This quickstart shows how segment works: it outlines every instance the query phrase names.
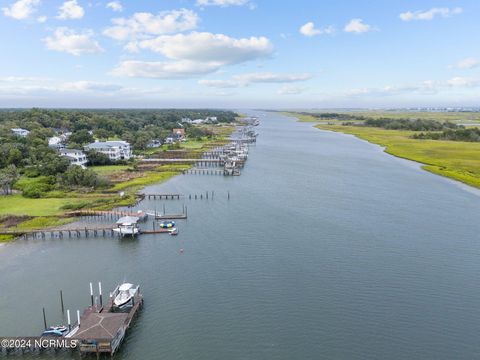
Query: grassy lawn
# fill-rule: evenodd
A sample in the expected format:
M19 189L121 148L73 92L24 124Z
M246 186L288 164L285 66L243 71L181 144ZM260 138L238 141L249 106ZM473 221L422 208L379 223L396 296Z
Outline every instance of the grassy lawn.
M82 199L69 197L65 198L43 198L37 199L25 198L19 194L7 196L0 196L0 215L8 215L6 214L17 215L42 216L49 216L58 215L63 213L62 207L68 204L74 204L82 201Z
M412 160L425 164L423 168L431 172L457 180L472 186L480 188L480 143L450 141L422 140L412 139L411 136L416 132L410 131L388 130L379 128L352 126L332 125L324 125L315 125L319 129L335 131L354 135L360 138L379 145L386 147L386 152L395 156Z
M102 176L106 176L123 171L127 170L130 166L128 165L107 165L103 166L92 166L88 168L94 171L99 175Z
M119 183L115 185L112 189L114 191L122 191L127 189L131 191L137 191L144 187L148 185L159 183L167 180L176 175L180 174L183 169L186 169L190 166L186 165L169 165L165 166L160 166L155 170L142 173L142 175L131 180Z
M0 196L0 216L7 215L34 217L17 224L14 228L25 230L61 226L75 219L60 217L70 210L85 209L108 210L118 206L127 206L137 201L136 192L148 185L163 182L179 174L191 166L182 164L172 164L170 165L161 165L154 168L142 171L130 171L131 165L90 166L98 175L111 179L114 185L108 189L88 193L76 192L64 192L57 190L47 192L44 198L27 198L19 194L8 196ZM215 128L216 139L189 140L181 144L181 148L189 150L193 153L201 154L210 144L222 141L234 130L234 126L221 126ZM15 189L22 190L30 185L36 185L49 179L43 177L31 178L23 177L16 184ZM12 236L0 236L0 243L12 240ZM147 150L146 153L162 152L165 147ZM118 196L120 191L126 192L123 197Z

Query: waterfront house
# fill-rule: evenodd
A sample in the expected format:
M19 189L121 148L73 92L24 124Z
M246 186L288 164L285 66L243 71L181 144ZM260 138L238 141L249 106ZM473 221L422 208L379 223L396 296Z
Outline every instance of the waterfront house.
M162 144L161 140L159 139L154 139L152 140L151 140L147 143L146 147L149 148L157 148L161 146Z
M165 139L165 144L173 144L175 141L174 137L170 136L166 138Z
M97 141L85 146L85 150L94 150L100 153L102 153L108 156L110 160L114 161L121 160L126 160L130 159L133 155L132 154L132 150L129 143L125 141L120 140L116 141L107 141L103 142Z
M62 136L53 136L48 139L48 146L53 148L60 149L65 147L65 142L66 138Z
M185 138L185 129L183 128L175 128L177 129L173 129L172 132L175 138L178 140Z
M12 128L11 130L15 136L25 137L29 134L29 130L24 129L20 128Z
M66 157L69 160L71 165L75 165L83 167L81 168L86 168L86 163L87 165L88 160L85 153L83 151L75 149L60 149L59 152L60 156Z

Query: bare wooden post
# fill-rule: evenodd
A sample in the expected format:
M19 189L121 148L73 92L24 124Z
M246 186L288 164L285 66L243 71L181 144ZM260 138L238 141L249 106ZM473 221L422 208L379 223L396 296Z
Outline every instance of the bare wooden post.
M46 331L47 329L47 323L46 319L45 308L43 308L43 313L44 327Z
M63 292L64 291L60 290L60 299L61 303L62 315L64 312L64 305L63 296Z

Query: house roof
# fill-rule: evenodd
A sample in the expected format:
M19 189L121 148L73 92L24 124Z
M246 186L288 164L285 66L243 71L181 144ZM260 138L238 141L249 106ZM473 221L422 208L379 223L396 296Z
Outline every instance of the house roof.
M83 151L76 149L64 149L60 150L61 153L70 154L82 153L83 155Z
M112 141L100 142L100 141L88 144L86 147L91 148L109 148L126 146L130 146L130 144L128 142L119 140L120 141Z

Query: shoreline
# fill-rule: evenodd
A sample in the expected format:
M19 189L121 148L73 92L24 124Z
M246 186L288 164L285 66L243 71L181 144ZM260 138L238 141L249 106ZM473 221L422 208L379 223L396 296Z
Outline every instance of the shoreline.
M326 124L322 122L302 119L296 114L288 112L281 112L283 116L291 117L302 123L312 123L315 128L322 131L328 131L355 137L355 138L380 147L384 153L388 154L396 158L413 162L419 165L420 169L441 177L451 182L464 190L474 194L480 196L480 179L467 169L457 168L457 169L447 166L450 164L441 164L442 158L436 163L434 158L431 162L426 159L418 159L424 154L414 154L410 155L402 153L401 144L388 144L382 142L379 135L376 137L378 141L372 140L375 135L372 127L372 134L359 134L357 129L352 130L353 126L344 126L337 123L333 124ZM456 146L451 141L448 145L453 148ZM394 149L390 148L396 145L400 148ZM400 137L401 135L391 133L395 136ZM442 144L437 142L436 145L440 147ZM469 143L468 145L473 147L476 146ZM385 130L386 131L396 131L394 130ZM382 131L385 129L379 129Z
M43 230L48 231L49 228L54 228L63 227L79 221L80 217L69 217L68 212L82 209L89 210L112 210L124 207L128 207L136 205L142 199L138 197L138 192L151 185L164 183L176 176L183 174L184 170L191 168L193 164L185 164L183 165L160 165L148 170L140 170L142 175L123 181L116 183L113 188L97 194L92 194L91 199L92 206L96 200L104 198L107 199L108 203L102 203L89 207L88 205L77 209L73 208L63 209L60 213L56 214L41 216L25 215L28 219L9 228L28 231L37 230L41 231ZM206 141L198 148L192 147L189 143L185 150L200 150L201 155L208 151L211 147L220 142L228 142L228 138L235 130L237 123L236 123L224 133L213 139ZM18 237L11 235L0 235L0 246L15 241ZM42 226L29 226L29 222L34 222L36 221L48 223L48 225ZM13 215L5 214L5 216L20 217L23 215ZM120 191L126 194L122 197L117 196ZM51 198L42 198L40 199L29 199L32 200L47 200ZM9 230L7 226L4 230Z

